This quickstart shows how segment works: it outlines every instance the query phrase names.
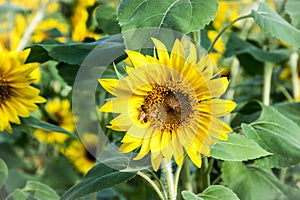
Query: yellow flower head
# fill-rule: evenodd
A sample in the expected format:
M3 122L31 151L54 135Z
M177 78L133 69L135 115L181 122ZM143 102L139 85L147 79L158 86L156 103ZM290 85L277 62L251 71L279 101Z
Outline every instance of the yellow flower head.
M77 140L73 140L70 144L67 149L63 149L62 152L65 156L69 158L70 160L74 165L78 171L84 174L86 173L95 165L96 161L95 154L96 156L97 147L98 143L98 139L97 135L89 133L85 133L82 138L82 144L81 142Z
M210 157L210 151L209 146L215 144L217 139L227 140L227 133L232 131L230 127L222 121L217 118L225 115L231 112L237 106L234 102L217 98L225 92L228 86L228 82L227 78L216 78L213 74L214 65L208 56L204 57L199 61L197 61L197 50L193 43L189 43L189 55L185 55L185 50L182 42L175 40L170 56L164 44L160 41L153 38L157 53L154 57L146 56L134 51L125 51L135 68L127 67L128 76L120 80L114 79L100 79L99 81L102 86L115 97L102 106L100 111L105 112L121 113L116 118L111 121L109 128L115 130L127 132L122 141L120 151L126 153L139 148L139 154L133 159L140 160L151 151L151 162L154 170L157 170L164 157L169 162L173 155L177 165L182 165L185 151L189 157L197 167L201 167L201 153Z
M62 100L62 101L56 98L56 99L47 102L46 106L47 116L44 117L43 120L50 123L58 126L70 132L74 132L75 128L72 112L70 110L70 101L66 99ZM65 134L63 134L58 132L54 132L38 129L33 132L39 141L51 144L58 143L62 143L69 137Z
M31 86L31 84L34 80L31 75L32 71L33 71L38 67L38 63L32 63L24 64L24 63L30 52L30 49L20 52L15 52L1 53L0 56L0 117L0 131L6 130L10 132L12 131L10 122L20 124L20 120L19 117L26 117L30 116L30 111L39 109L35 103L42 103L46 100L39 95L39 90Z

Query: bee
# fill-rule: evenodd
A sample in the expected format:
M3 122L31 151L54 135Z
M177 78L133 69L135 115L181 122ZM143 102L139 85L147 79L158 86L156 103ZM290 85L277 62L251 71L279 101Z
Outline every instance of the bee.
M139 121L144 121L142 122L147 123L148 122L148 118L145 112L143 111L141 111L139 117Z
M146 113L147 110L145 105L141 105L140 113L139 116L138 120L143 122L146 123L148 122L148 117Z
M176 97L174 96L176 95L174 95L170 96L167 100L166 98L166 102L169 107L177 112L180 112L181 111L181 107L180 103Z

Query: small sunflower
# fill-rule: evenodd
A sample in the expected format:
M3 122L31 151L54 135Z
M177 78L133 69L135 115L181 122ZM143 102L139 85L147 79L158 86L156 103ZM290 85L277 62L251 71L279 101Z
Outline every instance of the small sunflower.
M42 103L46 100L39 95L39 90L31 86L31 83L35 81L32 77L32 72L38 67L38 63L32 63L24 64L25 61L30 53L30 49L20 52L11 52L5 53L1 52L0 57L0 117L0 131L6 130L12 133L12 128L10 122L20 124L20 120L19 117L30 117L30 111L39 109L36 103Z
M84 174L88 172L95 164L96 163L96 159L95 157L97 149L98 141L98 137L94 134L89 133L85 133L83 137L82 138L82 142L77 140L73 140L70 144L67 149L62 150L62 152L65 156L69 158L70 160L74 165L78 171Z
M55 99L47 102L46 107L47 115L43 117L43 119L42 120L47 122L58 126L70 132L74 132L75 128L72 112L70 110L70 101L66 99L60 100L57 98ZM34 133L38 140L49 144L60 143L62 143L69 137L65 134L63 134L58 132L54 132L38 129L36 129Z
M119 131L127 131L121 142L123 143L120 148L120 152L127 153L139 148L139 154L133 159L137 160L141 159L150 152L152 167L156 171L159 167L164 157L169 163L173 156L177 165L183 165L184 151L198 168L202 164L201 155L210 156L210 151L209 146L215 144L217 139L228 140L227 134L233 130L225 123L217 118L230 113L237 105L233 102L228 100L218 99L226 90L228 86L228 82L227 78L218 78L213 73L214 65L207 55L197 62L197 51L195 45L190 42L189 55L187 56L182 42L176 40L171 51L170 56L165 45L159 40L152 38L158 54L153 57L146 56L134 51L125 51L134 67L127 67L127 76L120 80L114 79L99 79L100 84L115 97L103 105L99 110L103 112L121 113L110 122L109 128Z

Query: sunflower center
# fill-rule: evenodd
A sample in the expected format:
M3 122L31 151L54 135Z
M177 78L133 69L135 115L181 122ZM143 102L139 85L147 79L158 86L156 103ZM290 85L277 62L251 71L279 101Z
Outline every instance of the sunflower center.
M180 126L184 126L188 124L190 120L194 115L197 109L197 101L191 89L180 82L169 82L163 85L155 85L152 91L144 98L144 102L139 109L140 112L139 119L142 123L146 123L149 121L153 127L157 128L163 131L167 131L171 133L177 130Z
M1 103L7 99L9 98L10 89L7 82L2 74L1 76L0 74L0 103Z

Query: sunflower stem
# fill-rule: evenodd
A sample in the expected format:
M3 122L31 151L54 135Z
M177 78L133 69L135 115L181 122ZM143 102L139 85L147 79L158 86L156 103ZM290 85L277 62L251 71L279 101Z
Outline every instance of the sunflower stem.
M300 83L298 77L298 70L297 66L298 67L299 54L296 52L294 52L291 56L290 61L290 65L292 77L293 91L293 96L295 101L299 100L300 96L300 91L299 85Z
M183 165L183 176L182 174L184 185L184 189L188 191L193 191L192 186L192 182L190 172L190 166L189 159L185 159L185 161Z
M202 165L200 169L200 180L198 188L199 191L197 192L201 192L207 188L210 184L210 173L207 173L208 163L207 157L203 157L202 160Z
M214 46L217 41L226 30L236 22L247 18L251 18L252 16L252 14L247 14L249 15L246 15L239 17L228 24L220 30L220 31L209 47L207 51L207 53L210 53L212 50Z
M24 33L22 38L21 38L20 42L17 47L16 50L17 51L22 51L27 44L30 39L30 38L36 27L42 20L43 19L46 12L47 7L53 2L53 0L49 0L40 7L40 8L37 12L32 21L27 28Z
M180 166L178 166L175 173L174 182L175 194L177 194L178 187L179 179L182 169L182 165Z
M148 176L144 173L140 171L137 174L148 182L157 194L161 200L165 200L166 198L166 196L165 198L162 192L155 182Z
M164 180L163 184L167 191L167 200L176 200L176 195L174 185L174 179L172 170L172 166L170 162L169 164L165 159L162 162L162 172L165 179L165 182Z
M272 63L267 62L266 64L265 62L264 69L264 81L263 98L263 103L268 106L270 103L271 84L272 76L273 67Z

